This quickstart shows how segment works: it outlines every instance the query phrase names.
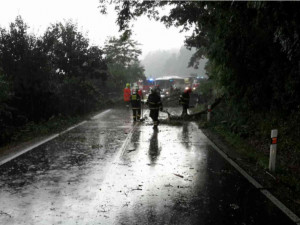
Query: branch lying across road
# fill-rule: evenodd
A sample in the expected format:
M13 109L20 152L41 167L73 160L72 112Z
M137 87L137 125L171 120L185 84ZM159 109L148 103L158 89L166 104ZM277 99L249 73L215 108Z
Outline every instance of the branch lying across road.
M183 116L185 117L180 116L176 116L172 115L167 111L166 110L162 111L168 114L168 119L173 120L187 120L191 121L199 119L201 116L202 115L207 113L207 109L203 110L199 112L193 114L187 115ZM215 100L211 105L211 109L215 108L222 100L224 96L222 96L220 97L215 99Z

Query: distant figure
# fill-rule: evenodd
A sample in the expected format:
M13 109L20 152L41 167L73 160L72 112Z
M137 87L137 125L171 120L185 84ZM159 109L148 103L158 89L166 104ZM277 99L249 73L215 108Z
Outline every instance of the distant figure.
M150 112L150 117L152 118L154 126L152 127L156 130L159 123L158 117L159 115L159 110L163 111L163 108L159 91L157 88L158 87L155 87L151 89L151 92L149 96L148 95L147 103L145 103L149 106Z
M174 91L174 88L172 84L170 87L170 94L172 95Z
M179 98L179 102L182 106L182 112L181 116L184 117L187 115L188 115L187 110L189 108L190 96L190 95L192 91L190 87L186 89L185 89L183 93L181 94Z
M130 98L131 106L132 106L133 116L133 120L135 121L140 120L141 112L141 98L136 88L133 88Z
M124 101L126 105L127 108L129 108L130 98L131 94L130 85L131 84L127 83L125 88L124 89Z

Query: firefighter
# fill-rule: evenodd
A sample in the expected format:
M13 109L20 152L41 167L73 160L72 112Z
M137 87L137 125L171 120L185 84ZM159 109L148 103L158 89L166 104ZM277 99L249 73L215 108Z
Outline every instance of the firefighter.
M131 84L127 83L125 88L124 89L124 101L126 105L127 108L129 108L130 98L131 94L130 85Z
M141 88L139 88L138 91L138 93L141 98L142 100L143 98L143 92Z
M151 92L149 96L148 95L147 103L145 103L149 106L150 112L150 117L152 118L154 126L152 127L156 130L159 123L158 117L159 115L159 110L161 111L163 110L163 106L161 100L160 94L158 89L156 88L158 87L155 87L151 89Z
M190 95L192 91L190 87L189 87L187 88L186 88L182 94L181 94L179 98L179 102L182 106L182 112L181 116L184 117L187 115L188 115L187 110L189 107Z
M138 93L136 88L133 88L132 91L130 98L131 105L132 107L133 115L133 119L134 121L138 121L140 120L141 112L141 98L139 94Z
M140 119L142 122L143 118L143 112L144 102L144 98L142 88L138 88L138 95L140 96L141 100L141 117Z

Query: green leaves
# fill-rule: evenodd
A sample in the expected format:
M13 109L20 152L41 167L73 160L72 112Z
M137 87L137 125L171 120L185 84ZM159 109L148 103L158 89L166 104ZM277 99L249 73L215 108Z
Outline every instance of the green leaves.
M0 119L2 126L18 126L28 120L33 121L38 121L59 113L66 114L71 113L73 114L84 113L96 108L99 103L100 88L96 89L95 86L104 86L107 75L107 66L103 57L103 52L98 46L89 46L89 41L82 33L78 31L77 25L68 20L65 24L59 23L53 24L48 28L43 36L39 37L27 32L28 26L21 17L17 17L15 22L11 23L9 29L0 29L0 66L1 70L0 77ZM74 109L69 103L74 103ZM20 118L24 118L19 124Z
M144 79L144 68L140 64L138 57L140 56L142 52L138 47L139 44L135 41L131 39L123 34L120 38L113 37L108 39L106 42L103 50L106 57L106 61L108 62L108 67L111 78L114 82L115 87L122 90L126 83L136 82L140 79Z
M232 99L238 99L238 104L244 104L253 109L262 110L268 110L273 107L279 110L289 110L294 109L299 105L300 99L300 79L297 75L300 71L299 65L300 55L300 30L298 23L300 15L298 2L181 2L175 1L161 2L152 2L126 1L126 3L117 1L118 9L118 17L117 21L121 30L128 29L130 21L141 15L146 15L160 20L168 26L178 26L185 30L193 29L193 34L186 39L186 45L190 48L194 47L198 50L191 59L189 66L197 66L198 61L204 56L212 62L210 66L209 76L211 77L224 88ZM158 12L160 7L167 5L172 7L168 15L160 16Z

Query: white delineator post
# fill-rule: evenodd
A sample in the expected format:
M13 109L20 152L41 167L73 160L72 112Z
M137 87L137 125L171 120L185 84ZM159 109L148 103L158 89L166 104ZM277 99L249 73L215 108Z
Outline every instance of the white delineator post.
M277 147L278 130L276 129L275 129L271 131L271 140L270 151L269 166L269 170L273 172L275 172L276 159Z
M207 114L207 121L209 122L211 118L211 113L212 109L211 111L211 105L208 105Z

